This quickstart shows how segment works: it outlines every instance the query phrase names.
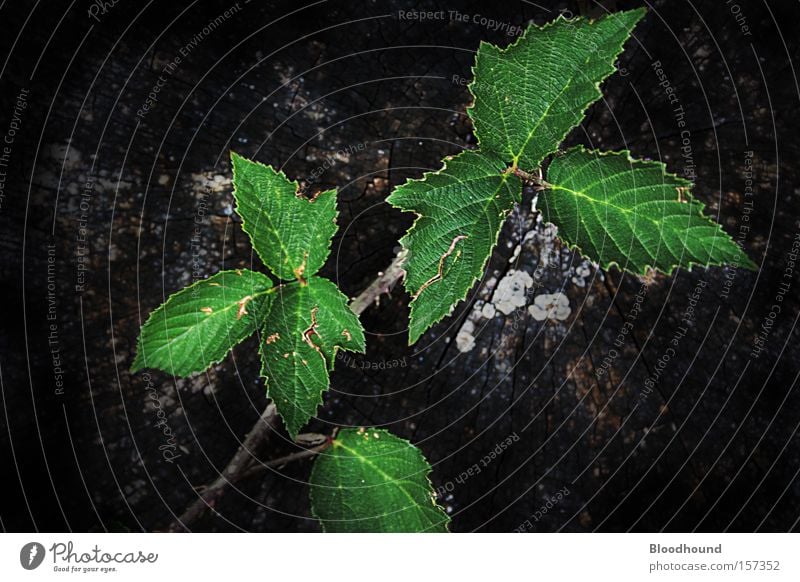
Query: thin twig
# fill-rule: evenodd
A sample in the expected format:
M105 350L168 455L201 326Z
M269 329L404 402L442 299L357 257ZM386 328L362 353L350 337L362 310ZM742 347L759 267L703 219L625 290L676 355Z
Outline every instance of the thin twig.
M535 174L524 171L517 167L514 167L509 169L513 174L521 179L525 182L533 186L535 190L541 190L549 187L550 185L543 179L541 169L537 169Z
M323 443L314 447L300 451L263 463L251 466L241 477L242 479L247 478L264 473L268 469L280 468L289 463L300 460L312 457L316 455L329 447L332 441L331 437L327 437Z
M227 486L237 482L250 466L258 451L267 442L270 434L277 424L278 419L275 405L270 403L263 412L258 421L248 433L236 453L216 479L211 483L203 488L199 497L168 527L169 531L175 531L190 530L190 525L205 514L208 509L213 509Z
M350 307L353 312L359 315L363 313L370 305L378 303L381 295L390 293L395 284L404 277L405 273L403 266L407 256L407 251L404 249L399 252L386 270L379 273L377 278L360 294L351 300Z

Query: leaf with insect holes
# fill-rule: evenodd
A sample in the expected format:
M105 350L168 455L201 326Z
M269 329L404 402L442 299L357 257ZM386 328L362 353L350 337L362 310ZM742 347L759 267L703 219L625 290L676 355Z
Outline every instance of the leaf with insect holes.
M633 160L626 151L610 153L590 151L578 146L554 158L548 169L547 178L548 187L540 194L537 206L544 219L558 226L558 236L604 267L615 264L630 271L645 274L650 267L669 274L676 267L690 268L694 264L704 267L729 263L752 269L757 267L721 228L703 213L704 205L689 194L691 183L668 172L661 162Z
M419 449L409 442L381 429L343 429L329 447L315 460L310 479L312 512L321 522L325 532L447 532L448 514L436 504L432 486L428 478L431 468Z
M242 228L250 237L252 245L263 262L280 280L290 280L310 277L319 271L329 255L331 240L337 229L336 190L329 190L319 193L312 200L299 193L299 185L271 167L249 160L231 151L233 174L234 196L236 202L236 211L243 220Z
M506 166L499 157L476 151L465 151L447 161L441 170L427 173L420 180L410 180L395 189L387 201L394 206L418 215L417 220L400 242L409 252L404 267L406 271L405 287L412 295L409 343L413 343L432 325L448 314L453 306L465 298L468 292L483 273L487 261L497 241L500 228L513 205L520 200L522 187L519 178L504 171Z
M207 279L199 281L170 296L165 303L152 312L141 330L135 359L131 368L132 372L147 368L156 368L175 375L184 376L207 369L211 364L220 362L233 347L253 333L257 326L257 314L268 305L273 288L270 279L261 273L245 270L220 272Z
M480 149L494 153L505 161L526 170L535 170L547 155L555 152L568 133L582 121L586 108L602 96L598 85L615 70L614 62L635 25L645 15L645 8L606 15L595 21L580 18L569 20L562 17L541 27L531 25L515 43L504 49L482 41L473 69L474 79L469 87L475 102L468 110L474 126Z
M273 400L291 436L296 437L299 431L315 414L322 401L322 393L329 388L329 372L334 366L338 349L362 352L366 349L363 329L357 316L350 310L346 298L332 282L320 277L312 277L304 283L294 282L281 287L267 310L261 327L260 350L262 365L262 376L267 379L268 396Z

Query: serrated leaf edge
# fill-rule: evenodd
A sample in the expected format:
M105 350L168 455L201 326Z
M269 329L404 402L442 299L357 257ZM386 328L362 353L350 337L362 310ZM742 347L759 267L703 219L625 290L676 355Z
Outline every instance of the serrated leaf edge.
M711 224L718 227L721 239L726 240L737 247L747 262L739 266L755 271L758 267L746 253L723 228L721 224L702 212L706 207L704 203L691 193L691 189L694 185L691 181L669 172L665 163L658 160L639 159L632 157L630 150L608 151L587 149L582 144L557 153L555 157L561 157L574 151L578 151L602 157L619 156L625 156L632 167L641 164L655 164L659 166L663 177L669 177L684 183L686 188L685 196L688 202L699 207L697 212L704 218L708 219ZM645 276L652 271L663 273L667 276L671 276L677 268L683 268L689 272L696 266L706 269L710 267L725 266L729 263L719 263L711 262L705 265L690 260L685 267L676 264L670 265L667 271L648 265L644 265L640 272L620 265L617 261L612 261L602 264L582 251L580 245L568 243L557 231L556 235L569 250L576 251L582 256L600 265L605 270L615 265L620 271L625 271L641 276Z
M479 81L476 73L477 57L481 49L485 45L497 50L501 56L524 42L531 30L539 32L560 24L571 24L583 20L588 20L590 24L594 24L617 15L637 12L641 13L628 31L629 35L648 11L644 6L630 10L608 13L595 20L587 19L583 17L566 18L562 12L557 18L542 25L530 24L519 38L512 43L503 48L486 41L480 41L478 50L475 57L475 63L470 68L473 77L467 88L472 98L472 102L466 107L466 112L475 129L475 121L472 114L475 104L476 96L472 89L473 85ZM600 87L615 71L615 64L628 39L626 38L615 53L611 64L612 70L604 77L593 84L600 96L585 106L581 112L581 117L585 118L586 112L602 95ZM558 147L577 126L568 129L561 137L552 151L546 154L539 161L539 165L548 156L558 151ZM517 160L504 160L515 168L517 167ZM475 132L479 148L481 147L480 139ZM521 168L530 172L536 168ZM503 155L497 152L491 152L499 157ZM520 151L517 155L517 159L522 155Z
M428 485L431 494L430 499L433 505L444 518L440 523L444 525L445 529L449 530L450 517L446 512L436 501L435 491L430 476L433 470L429 462L421 450L408 440L398 436L385 429L371 427L353 428L345 428L339 432L357 432L362 431L389 435L394 439L400 441L417 454L421 460L424 467L424 472L423 476ZM316 467L317 459L315 459L310 478L309 479L309 488L310 508L312 516L319 521L323 532L327 533L327 530L321 517L316 513L314 497L314 491L318 485L312 485L314 473ZM347 450L352 451L349 447L345 447L341 444L337 445L337 440L334 438L331 444L332 447L341 446ZM395 513L408 509L405 507L394 512ZM325 455L325 451L322 451L317 458ZM417 532L420 533L432 533L430 532Z
M314 411L300 428L306 424L316 413L324 401L323 395L330 389L330 375L334 368L337 354L339 350L355 353L366 353L366 344L359 350L334 344L333 349L333 358L329 361L319 349L317 351L325 363L324 367L327 381L327 387L319 393L319 397L314 404ZM261 363L259 375L263 380L266 397L276 404L276 411L292 439L296 439L300 429L295 430L290 427L286 418L281 412L280 407L270 393L270 378L264 373L263 364L263 353L266 343L266 338L259 337L259 358ZM284 289L293 286L306 286L308 282L293 281L274 287ZM263 321L258 322L257 327L260 337L265 335L264 327L266 319L266 313ZM277 303L281 302L280 293L273 301L270 309ZM313 276L310 278L317 278L330 280L324 277ZM349 305L345 301L345 308L350 309ZM316 305L311 309L318 309L320 305ZM334 282L334 286L341 293L338 287ZM358 314L355 314L359 322Z
M234 159L238 158L270 171L286 181L294 187L297 198L310 204L316 203L318 199L331 195L338 197L338 190L335 188L317 192L310 198L304 196L300 190L300 186L298 180L290 180L283 170L277 170L271 166L258 161L250 159L232 150L230 151L233 194L236 205L235 211L242 221L241 225L242 229L248 236L251 246L267 269L277 278L284 281L303 280L303 268L298 275L296 268L291 269L296 274L296 279L287 280L274 273L254 242L254 236L248 229L248 223L238 210L239 203L236 194L236 172ZM338 200L334 201L335 214L333 219L338 228L337 220L339 215ZM325 262L330 255L332 247L332 236L328 241L326 247L327 252ZM308 276L314 276L314 272Z
M164 302L150 312L145 322L140 328L136 348L136 354L130 368L130 373L134 374L146 368L157 369L161 368L152 368L143 361L145 357L142 348L142 331L161 308L165 307L172 298L179 293L193 288L207 282L210 278L223 273L229 273L234 274L238 271L250 271L249 269L236 269L232 270L220 271L203 279L199 280L176 291L168 296ZM236 345L241 342L236 343L232 343L229 349L220 358L210 362L206 367L201 370L192 371L187 374L176 374L169 370L160 370L178 377L186 377L200 373L221 362L227 357ZM251 295L251 301L257 297L271 294L277 291L281 286L273 286L262 292L256 293ZM258 274L268 278L266 275L257 271L251 271ZM256 331L260 326L260 322L256 322ZM233 305L225 308L225 310L231 309ZM215 315L222 312L218 311Z
M386 200L392 206L406 212L410 212L392 203L392 198L397 190L413 182L424 182L432 175L446 173L449 161L466 152L473 152L481 155L493 157L502 164L506 163L496 154L492 152L486 153L480 150L465 150L455 155L449 155L444 158L442 167L438 170L425 172L422 178L410 179L396 187L394 191ZM427 328L413 337L411 330L414 319L413 307L409 317L409 334L408 345L412 345L421 338L425 332L448 316L448 312L443 314L429 324ZM413 224L399 240L402 248L411 253L411 250L406 244L407 237L417 228L419 220L425 216L411 210L415 217ZM492 250L483 261L481 269L485 277L485 270L489 260L497 245L500 233L507 217L513 209L513 207L505 213L505 215L492 244ZM460 299L451 305L451 309L464 301L474 287L476 282L481 280L482 276L477 276L472 279L471 285ZM413 291L406 286L406 282L404 277L403 284L407 291L412 296L411 307L422 295L419 289ZM502 177L501 188L512 174L510 172L499 170L497 175ZM520 195L523 185L520 181Z

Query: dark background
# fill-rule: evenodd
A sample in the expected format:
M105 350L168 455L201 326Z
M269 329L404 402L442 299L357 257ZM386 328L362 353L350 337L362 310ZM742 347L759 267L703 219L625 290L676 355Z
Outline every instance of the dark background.
M471 96L453 76L467 78L480 40L508 44L513 38L472 22L403 20L398 9L456 10L518 25L551 21L561 10L596 15L605 9L591 2L246 2L195 47L168 78L156 105L143 119L136 116L167 62L234 2L119 2L93 20L87 13L92 3L81 0L2 4L0 135L8 128L20 89L31 91L14 142L2 206L1 454L3 484L0 526L5 530L139 531L164 529L223 468L266 405L254 340L241 345L225 362L187 380L150 373L182 454L172 465L157 450L164 440L142 376L128 374L140 323L148 313L191 278L193 221L204 201L209 209L199 237L203 273L258 264L232 210L228 150L278 166L304 182L338 149L351 148L309 188L340 187L340 231L325 271L352 297L389 264L411 219L383 202L393 186L438 166L443 156L476 144L465 111ZM759 358L751 356L753 345L775 299L798 223L798 153L797 3L656 1L628 44L599 102L568 141L664 160L676 174L687 170L680 130L651 63L659 59L685 110L696 180L695 194L734 237L743 223L746 152L753 151L753 213L743 244L760 271L694 270L652 280L632 332L606 377L595 374L631 309L642 282L614 269L573 280L580 259L555 242L530 211L531 191L506 224L484 280L471 298L414 346L407 347L408 297L400 286L363 314L369 352L351 367L339 362L325 404L307 430L329 434L335 425L381 425L415 442L432 463L434 486L454 485L442 502L453 516L453 531L512 531L529 519L532 531L797 531L800 493L797 270ZM319 531L307 504L308 460L242 482L193 528L206 531ZM573 311L564 323L536 321L524 310L490 319L476 317L474 300L488 300L509 268L532 272L549 257L540 292L564 290ZM663 371L655 391L637 406L645 379L654 373L699 280L707 281L694 324ZM56 301L57 341L66 383L62 395L56 391L49 338L48 245L54 245L50 282ZM83 207L88 233L85 287L77 290L82 191L89 179L93 185ZM475 477L455 479L514 433L520 438ZM280 428L259 456L268 460L295 451ZM476 347L462 354L455 335L470 316L475 322ZM570 493L536 521L533 515L564 487ZM387 370L360 368L394 359L404 364ZM643 2L606 2L610 10L643 6ZM726 274L734 280L729 297L722 294Z

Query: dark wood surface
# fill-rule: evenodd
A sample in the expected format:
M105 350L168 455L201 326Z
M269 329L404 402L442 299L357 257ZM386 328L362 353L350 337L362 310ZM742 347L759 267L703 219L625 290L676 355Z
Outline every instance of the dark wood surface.
M393 186L438 166L442 157L476 145L465 112L470 96L463 85L480 39L507 44L508 37L475 24L405 21L396 16L406 3L356 5L334 1L300 11L300 4L248 5L202 40L169 77L155 107L141 119L136 114L168 61L229 4L209 2L169 23L186 7L180 2L149 9L119 3L96 23L79 10L57 26L66 6L58 1L28 24L2 78L2 130L20 86L33 94L15 150L14 189L2 206L3 285L10 292L2 351L4 465L11 489L0 515L4 528L162 530L198 496L192 488L214 480L267 405L254 340L207 373L183 380L152 371L152 391L143 376L128 373L141 320L167 296L190 281L194 264L204 275L229 267L260 267L232 211L228 149L277 166L306 183L329 155L339 157L309 188L340 187L340 231L324 273L354 297L388 266L411 219L383 202ZM797 47L789 8L742 2L753 34L745 37L731 14L717 3L656 3L619 62L624 71L604 84L605 101L594 106L568 141L664 160L675 172L697 171L695 194L734 236L743 222L746 152L752 151L755 200L745 247L761 270L732 272L733 284L726 295L724 269L681 271L644 282L614 269L573 279L582 259L555 241L531 210L533 191L507 221L485 276L468 300L413 347L407 347L408 297L399 286L363 314L369 344L367 355L338 363L325 404L307 430L329 434L336 425L382 425L418 444L433 464L432 480L459 531L775 530L798 529L798 487L797 274L760 357L751 357L754 340L771 309L798 225L797 185ZM307 504L308 460L239 483L197 527L203 530L318 531ZM511 269L540 275L526 302L541 293L565 292L572 312L565 321L536 322L525 307L508 316L482 317L483 304L497 302L496 285ZM58 339L68 382L62 395L54 391L47 313L47 244L55 244ZM554 13L523 4L461 3L457 10L516 23L549 21L564 4L547 5ZM680 157L683 135L651 64L660 61L685 110L692 160ZM87 201L86 286L76 292L81 192L87 179L95 184ZM659 365L700 281L705 284L694 318L664 369ZM158 449L166 439L149 395L157 393L181 456L169 464ZM296 451L280 429L261 454L266 460ZM606 373L598 374L625 322L634 322ZM463 353L456 338L469 320L476 345ZM21 27L27 14L18 11L7 20L8 31ZM510 436L512 442L485 465L481 461ZM35 71L34 66L53 29L55 33ZM648 395L645 383L657 373L659 380ZM1 41L6 55L14 39L9 33ZM193 247L195 219L206 204ZM298 12L271 26L267 23L292 10Z

